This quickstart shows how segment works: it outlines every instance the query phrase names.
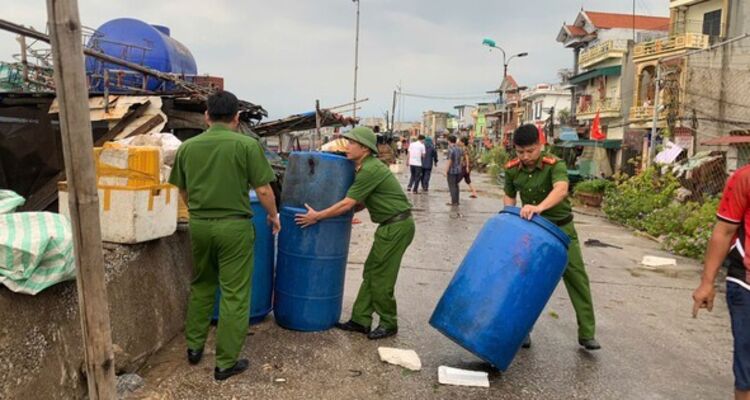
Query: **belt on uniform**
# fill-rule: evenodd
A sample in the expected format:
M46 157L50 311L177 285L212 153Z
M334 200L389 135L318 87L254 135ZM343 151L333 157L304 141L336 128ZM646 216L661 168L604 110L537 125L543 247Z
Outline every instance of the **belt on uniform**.
M395 215L380 223L380 226L383 226L391 224L405 220L411 217L412 215L411 210L408 210L401 213Z
M552 222L559 227L566 225L571 222L573 221L573 216L571 213L569 216L558 221L550 221Z
M204 221L208 221L229 220L244 220L252 218L249 216L232 215L232 216L215 217L209 218L197 218L193 217L192 219L194 219Z

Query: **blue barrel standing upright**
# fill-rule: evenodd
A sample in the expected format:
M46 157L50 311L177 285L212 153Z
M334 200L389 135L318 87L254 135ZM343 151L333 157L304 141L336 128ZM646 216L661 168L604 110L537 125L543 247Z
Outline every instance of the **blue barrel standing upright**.
M304 204L309 204L313 209L320 210L329 207L344 198L354 179L354 168L352 162L345 157L337 155L319 152L292 152L289 157L289 162L284 177L281 198L281 206L304 208Z
M262 321L272 311L272 303L274 276L275 252L275 237L267 221L267 212L260 203L255 191L250 191L250 198L253 215L253 223L255 230L254 259L254 269L252 279L252 289L250 301L250 323L254 324ZM213 316L214 321L219 319L219 302L221 293L219 288L216 294Z
M300 228L295 221L295 215L307 213L303 205L308 204L316 210L325 209L343 199L354 180L354 164L342 156L313 152L291 153L282 191L281 223L283 227L279 236L274 303L274 316L277 323L284 328L302 331L317 331L329 329L339 320L342 308L344 283L350 238L352 213L323 220L307 228Z
M432 326L464 348L501 370L506 370L551 296L567 265L567 248L570 242L569 237L552 223L537 215L530 221L520 218L520 210L515 207L507 207L502 211L488 220L475 240L440 300L430 320Z
M319 331L329 329L338 321L341 313L349 244L351 232L351 214L323 220L307 228L301 228L295 224L295 214L307 212L303 208L283 207L281 211L281 223L284 228L280 231L279 240L274 315L276 322L284 328L301 331Z

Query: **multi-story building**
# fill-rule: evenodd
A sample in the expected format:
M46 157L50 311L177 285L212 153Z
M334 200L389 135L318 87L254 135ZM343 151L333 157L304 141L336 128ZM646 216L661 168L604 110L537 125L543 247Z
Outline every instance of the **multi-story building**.
M602 129L609 139L622 139L626 128L633 96L633 43L666 35L669 30L670 22L669 18L638 15L594 12L581 10L572 25L563 25L556 40L574 51L573 76L569 77L568 82L571 86L571 113L581 126L580 132L585 133L595 117L599 114Z
M569 90L565 89L559 85L552 85L545 83L538 84L533 88L522 92L522 104L524 108L522 115L522 119L523 123L530 123L535 125L540 128L543 128L553 113L555 115L553 127L558 128L560 125L560 116L569 114L570 99L571 95ZM559 135L559 129L555 129L556 136Z
M725 2L719 1L671 1L674 28L693 30L708 36L708 41L716 45L713 49L693 53L685 57L685 83L674 130L673 141L689 151L717 150L724 153L728 173L750 163L750 70L747 65L750 58L750 37L743 36L750 28L750 3L746 0L730 0ZM718 42L722 37L726 37L726 42Z
M630 128L647 130L652 128L657 98L660 105L657 117L657 128L674 130L685 116L681 105L685 99L685 89L690 66L689 59L684 56L690 52L708 48L710 44L727 36L728 0L670 0L670 28L668 37L635 44L633 58L635 65L635 86L633 94L633 104L630 115ZM661 76L659 93L655 93L657 76Z
M457 118L457 128L460 130L471 130L474 125L474 118L472 115L477 108L477 106L475 105L462 104L454 107L457 113L456 120Z
M448 132L448 119L450 118L450 114L446 112L441 112L429 110L424 112L423 111L422 134L435 138L436 134L443 134Z
M495 110L487 112L483 115L488 119L488 125L494 126L495 139L500 140L507 145L515 129L521 124L521 120L523 113L523 108L521 100L521 91L527 88L519 86L515 79L511 75L507 75L503 79L500 86L496 91L499 95L498 103L495 106Z

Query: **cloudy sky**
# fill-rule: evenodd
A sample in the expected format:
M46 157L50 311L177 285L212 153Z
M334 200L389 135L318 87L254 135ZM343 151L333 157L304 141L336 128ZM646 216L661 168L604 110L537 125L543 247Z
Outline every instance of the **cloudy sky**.
M554 41L563 22L571 23L580 9L631 13L631 0L412 0L361 0L360 59L358 98L370 98L357 113L361 116L382 116L390 107L393 89L400 81L403 92L452 97L477 96L498 86L502 71L500 53L481 46L482 38L491 37L509 53L528 51L529 57L512 60L510 72L522 86L555 81L558 70L572 65L572 52ZM324 107L351 102L353 86L355 4L350 0L114 0L78 0L83 24L95 28L109 20L120 17L134 17L150 23L170 26L173 37L189 47L197 61L199 72L225 77L225 87L245 99L263 105L273 119L313 109L316 98ZM1 18L43 30L46 22L45 0L0 0ZM405 120L416 120L425 109L449 111L456 104L481 100L436 100L405 98L399 115ZM668 0L635 0L637 14L668 16ZM19 50L13 35L0 31L0 60L7 60Z

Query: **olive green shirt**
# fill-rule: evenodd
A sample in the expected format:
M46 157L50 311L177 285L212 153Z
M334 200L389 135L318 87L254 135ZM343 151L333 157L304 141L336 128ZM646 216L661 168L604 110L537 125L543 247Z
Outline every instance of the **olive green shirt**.
M515 199L519 192L523 205L538 205L548 196L557 182L568 182L567 168L564 162L549 154L543 153L533 169L529 169L519 162L517 165L507 168L505 172L505 182L504 191L507 196ZM560 221L570 216L572 211L570 200L566 197L563 201L542 213L542 216L554 222ZM543 161L545 157L556 162L552 164Z
M259 143L255 139L233 131L223 124L215 124L206 131L197 136L186 141L179 147L169 181L173 185L187 191L190 218L202 219L252 216L248 189L263 186L275 180L275 175Z
M363 162L356 174L354 182L347 192L347 197L364 204L369 212L372 222L379 224L400 213L410 210L412 206L409 202L403 189L394 175L386 165L373 156L368 156Z

